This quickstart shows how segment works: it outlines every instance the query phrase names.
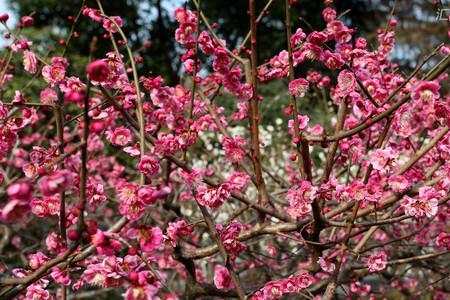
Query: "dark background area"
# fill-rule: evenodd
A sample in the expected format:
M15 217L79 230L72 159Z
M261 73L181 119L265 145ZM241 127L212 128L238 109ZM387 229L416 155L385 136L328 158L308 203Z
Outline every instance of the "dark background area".
M145 70L164 74L170 84L176 82L180 67L174 34L177 25L173 17L173 10L179 6L191 7L192 3L176 0L116 0L102 2L107 15L118 15L123 18L125 31L134 49L141 48L145 40L152 41L152 47L143 49L140 53L145 58L141 68ZM436 20L436 13L440 7L450 8L449 1L401 0L396 2L397 34L397 48L393 55L401 67L412 68L419 57L428 53L440 42L445 41L447 37L447 21ZM29 30L35 43L44 45L56 52L60 47L57 42L66 36L71 24L67 17L76 15L83 2L79 0L9 0L8 4L18 17L35 12L36 25ZM333 2L338 14L345 12L343 19L347 26L357 28L357 36L367 37L370 46L376 47L376 28L385 26L395 1L381 0L342 0ZM223 0L219 1L203 0L201 4L202 10L211 22L216 21L218 24L217 33L227 41L230 48L236 48L249 29L247 14L248 0ZM265 16L258 28L259 50L260 61L271 57L285 47L284 14L284 1L274 0L270 8L270 12ZM300 26L307 32L311 31L308 26L298 18L303 16L314 29L321 30L325 24L320 14L324 6L323 1L313 1L299 0L292 11L293 28ZM70 55L88 56L89 43L93 35L101 36L104 32L100 24L93 22L82 16L75 30L80 34L80 38L72 41ZM97 55L101 56L110 49L110 41L102 39ZM97 8L96 1L89 0L85 2L88 7ZM257 1L259 12L267 1Z

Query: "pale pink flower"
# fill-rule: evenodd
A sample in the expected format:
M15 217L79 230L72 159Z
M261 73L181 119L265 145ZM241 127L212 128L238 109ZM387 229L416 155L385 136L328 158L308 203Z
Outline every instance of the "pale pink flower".
M294 48L300 46L301 44L304 40L306 36L306 35L302 30L301 28L298 28L295 33L291 36L291 46Z
M37 69L36 64L37 66L37 62L35 54L31 51L27 50L24 51L23 60L24 70L28 72L33 74L36 73Z
M412 216L417 218L425 216L430 217L436 215L438 208L438 200L439 194L436 193L432 187L427 186L419 188L419 195L414 198L408 197L410 196L405 195L401 203L406 215Z
M44 88L40 93L40 101L42 104L53 105L57 102L58 98L57 92L54 90L50 88Z
M33 284L26 289L26 294L25 296L27 300L29 299L36 300L34 299L41 300L48 300L52 299L52 297L49 291L43 288L39 285L37 284Z
M36 252L36 253L28 255L28 265L29 265L31 269L36 270L41 267L44 263L50 260L50 258L45 255L41 252Z
M317 259L317 262L323 271L328 273L332 273L335 269L335 264L328 260L322 257L319 257L318 261Z
M300 113L297 117L299 125L299 129L300 131L305 129L308 126L309 118L307 115L300 115ZM291 118L288 122L289 131L288 132L289 134L294 135L295 131L294 125L295 126L293 118L292 120Z
M403 176L393 176L388 179L388 183L392 190L395 192L401 193L405 191L410 185L409 181Z
M350 93L354 91L356 83L356 80L354 75L351 71L345 70L344 70L339 73L338 78L338 84L336 87L336 95L343 98L344 97L348 96Z
M379 253L371 255L367 263L368 268L369 272L377 272L382 270L386 268L387 262L387 257L386 253L382 252Z
M380 171L386 168L393 162L397 159L398 155L398 152L389 147L387 147L383 149L378 149L373 152L370 156L369 161L372 165L374 169Z
M157 280L154 284L132 285L129 286L124 294L122 294L124 300L154 300L159 299L161 298L157 297L156 296L162 286Z

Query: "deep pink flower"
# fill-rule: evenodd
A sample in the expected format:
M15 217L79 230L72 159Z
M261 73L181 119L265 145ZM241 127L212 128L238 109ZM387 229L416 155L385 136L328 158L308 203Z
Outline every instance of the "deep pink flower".
M61 246L61 241L59 235L54 232L50 232L45 240L46 248L47 246L48 251L57 252L58 250Z
M327 39L327 35L323 32L319 32L315 31L311 33L310 33L306 39L309 43L316 45L322 45Z
M153 156L150 156L144 155L136 166L141 172L149 176L154 176L159 172L160 168L159 162L157 158Z
M229 289L234 288L234 285L229 274L228 269L221 265L217 264L215 267L214 272L214 282L215 286L219 289Z
M450 249L450 234L446 232L441 232L436 238L436 243L439 247L443 247L448 249L449 251Z
M72 90L64 94L64 99L66 102L73 103L83 103L83 102L85 98L85 94L81 91L72 91Z
M22 182L17 182L8 186L7 191L7 193L10 198L26 202L29 202L31 199L33 194L33 190L32 186L28 183Z
M208 206L212 208L217 208L230 197L230 187L227 185L222 185L218 188L214 187L199 186L197 191L196 198L199 204L203 206Z
M216 225L217 229L220 234L222 242L230 256L230 259L233 260L244 250L248 247L242 242L238 240L239 235L245 227L237 221L232 221L224 230L221 224Z
M302 46L300 50L293 53L295 62L300 63L304 61L305 59L314 60L320 59L320 58L322 54L322 48L318 46L308 42L307 42L302 45Z
M94 61L87 65L86 72L88 75L90 80L97 82L103 82L107 80L110 71L109 70L107 62L103 59L99 59Z
M235 189L241 191L245 190L250 180L250 176L248 174L241 172L235 172L228 178L227 183L229 183L231 189Z
M327 50L322 54L321 59L321 60L329 69L333 70L341 68L344 64L344 62L341 57L341 55L337 53L333 53L328 50Z
M0 120L5 120L8 115L8 110L6 106L1 102L0 103Z
M308 287L313 283L313 279L311 275L310 274L306 272L303 272L296 276L295 281L300 289L304 289Z
M429 102L439 99L440 96L439 91L440 87L439 84L434 81L430 81L426 82L422 82L416 86L414 88L412 92L411 98L416 101Z
M309 82L305 79L301 78L297 78L289 83L289 90L290 94L296 97L303 97L304 93L308 90L309 86Z
M139 188L138 193L138 197L144 204L148 205L156 203L157 200L162 199L168 196L171 192L171 188L167 186L154 187L152 186L143 186Z
M122 27L123 25L122 19L118 16L111 16L108 18L104 18L103 21L103 28L108 31L114 33L118 31L118 30L117 26Z
M121 200L119 208L120 213L124 216L132 220L136 220L140 218L144 213L145 208L145 204L139 199L137 193L137 189L135 185L128 183L123 183L118 189L118 195L120 200Z
M63 80L65 76L66 70L63 66L58 64L59 65L48 65L43 67L42 70L42 75L44 79L44 80L52 86L54 86L58 84Z
M306 37L306 35L301 28L298 28L295 33L291 36L291 40L290 41L293 48L300 46L302 42L303 42Z
M25 201L14 199L8 201L4 207L0 209L0 219L4 221L4 222L13 223L26 220L27 215L26 214L30 209L30 205L29 201Z
M163 235L162 230L158 227L153 227L141 226L141 227L130 229L127 233L129 238L136 239L139 241L140 249L144 252L151 252L161 248L163 244Z
M50 275L54 279L56 283L68 286L71 284L71 280L67 272L68 271L64 271L57 267L52 268Z
M60 199L56 197L54 198L47 198L41 199L37 198L32 200L31 205L31 207L32 213L39 217L47 217L60 214L59 213L60 203Z
M58 193L60 193L68 188L72 181L72 176L70 172L65 170L55 172L53 175L44 176L39 182L39 185L42 195L47 196L52 196Z
M21 23L25 26L30 26L34 25L34 19L30 16L23 16L21 19Z
M67 59L64 57L60 57L56 56L51 58L51 64L54 65L59 65L66 69L69 67L69 63Z
M102 16L100 10L95 9L86 7L86 8L83 9L82 14L89 17L93 20L97 22L102 22L104 18Z
M8 13L4 13L0 15L0 22L8 22L6 21L10 18L9 17Z
M296 218L304 216L309 213L312 209L311 204L316 197L317 191L317 187L313 187L309 181L302 181L300 185L297 189L289 189L286 198L289 202L289 206L286 210L292 217Z
M366 39L362 38L357 38L355 42L355 47L358 49L365 49L367 47L367 43Z
M227 159L231 162L239 162L244 158L246 154L244 149L243 148L247 143L247 141L243 138L238 135L233 138L225 137L223 137L222 142L223 148L225 152Z
M201 184L202 180L202 174L200 170L194 169L193 168L192 172L188 172L180 168L178 171L178 174L183 182L190 188L196 188Z
M335 10L329 7L326 7L322 12L322 14L324 21L328 23L335 20L337 15Z
M241 100L245 101L250 100L253 96L253 89L251 85L247 84L243 84L239 86L240 87L236 90L236 94L239 100Z
M354 282L352 282L350 286L350 291L355 294L363 295L367 295L371 290L371 286L368 284L362 284L358 281Z
M170 222L167 226L166 236L173 247L175 247L179 236L187 236L191 234L193 230L193 227L188 225L185 220L181 220L174 222Z

